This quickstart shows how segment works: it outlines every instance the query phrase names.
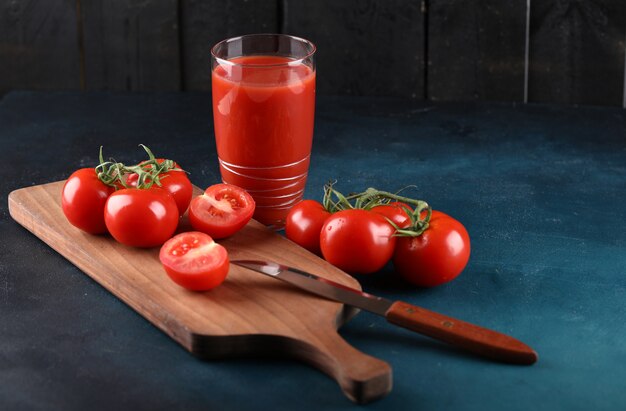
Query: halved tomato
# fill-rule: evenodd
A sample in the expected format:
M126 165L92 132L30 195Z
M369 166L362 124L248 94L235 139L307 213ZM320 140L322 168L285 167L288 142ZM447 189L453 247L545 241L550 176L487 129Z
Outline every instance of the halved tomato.
M200 291L208 290L219 286L225 279L229 270L229 261L226 249L213 241L209 235L199 232L186 232L174 236L161 247L159 258L167 274L175 283L189 290Z
M243 189L231 184L217 184L207 188L203 194L194 198L191 202L189 208L189 221L194 229L205 233L216 239L226 238L234 234L247 224L254 212L255 208L255 202L248 192Z

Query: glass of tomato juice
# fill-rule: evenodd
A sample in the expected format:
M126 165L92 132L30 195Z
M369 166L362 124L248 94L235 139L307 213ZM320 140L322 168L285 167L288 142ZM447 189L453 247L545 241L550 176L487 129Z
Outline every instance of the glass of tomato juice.
M223 182L236 185L248 191L257 203L254 218L266 225L270 225L277 229L283 226L286 215L291 207L302 199L310 162L314 122L316 68L314 57L316 47L309 40L281 34L254 34L228 39L220 42L212 48L212 92L214 127L220 171Z

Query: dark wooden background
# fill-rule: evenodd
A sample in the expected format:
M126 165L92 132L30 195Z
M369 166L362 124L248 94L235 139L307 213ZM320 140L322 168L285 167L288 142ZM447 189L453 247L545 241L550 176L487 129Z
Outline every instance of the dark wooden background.
M14 89L55 90L104 90L141 91L210 90L209 53L211 45L227 37L254 32L283 32L308 38L318 45L318 94L393 96L435 100L486 100L626 106L625 85L626 0L0 0L0 95Z

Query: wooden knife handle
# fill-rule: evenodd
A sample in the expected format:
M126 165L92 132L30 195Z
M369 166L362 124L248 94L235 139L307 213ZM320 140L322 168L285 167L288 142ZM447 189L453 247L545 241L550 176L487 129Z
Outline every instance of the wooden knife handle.
M530 347L518 340L504 334L481 327L400 301L395 301L386 314L387 320L391 323L416 332L448 343L485 357L503 362L519 364L534 364L538 358L537 353Z

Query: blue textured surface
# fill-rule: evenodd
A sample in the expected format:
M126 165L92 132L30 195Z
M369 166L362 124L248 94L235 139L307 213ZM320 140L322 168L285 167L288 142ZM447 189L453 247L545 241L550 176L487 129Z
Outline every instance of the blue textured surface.
M389 362L394 370L394 389L387 397L369 405L367 409L510 410L626 410L626 112L621 109L492 104L426 104L399 100L319 97L314 148L307 197L320 199L323 182L337 178L340 190L351 191L373 186L394 190L415 183L414 194L465 223L472 239L472 256L464 273L450 284L428 290L412 288L397 278L390 267L372 276L359 278L367 291L393 299L400 299L508 333L532 345L540 355L539 363L529 367L488 362L394 326L368 313L359 314L340 333L358 349ZM9 218L5 199L0 206L0 409L173 409L198 410L297 409L301 410L365 408L350 404L333 380L312 368L293 362L260 360L199 361ZM219 180L212 135L209 95L195 94L148 94L140 95L19 92L0 99L0 191L4 199L12 189L62 179L78 167L95 165L99 145L105 145L105 154L130 161L142 155L138 143L147 144L155 153L176 159L192 173L192 182L203 187Z

